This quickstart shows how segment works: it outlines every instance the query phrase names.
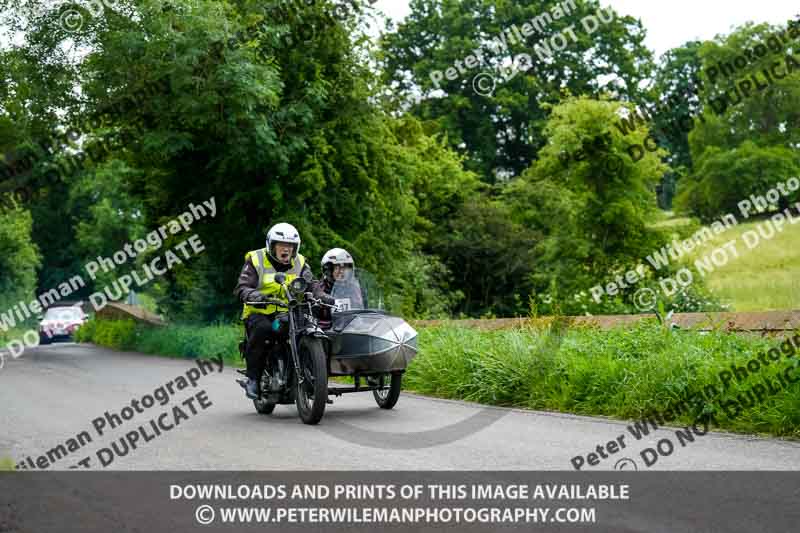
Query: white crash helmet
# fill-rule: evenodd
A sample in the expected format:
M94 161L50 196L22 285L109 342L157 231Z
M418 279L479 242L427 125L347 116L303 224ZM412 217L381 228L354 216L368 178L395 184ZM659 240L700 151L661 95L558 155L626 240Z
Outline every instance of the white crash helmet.
M352 255L344 249L340 248L334 248L324 253L321 263L323 274L331 278L333 269L333 265L350 265L351 269L355 267Z
M277 261L277 259L273 254L273 245L278 242L291 244L294 246L292 259L296 258L300 248L301 240L298 230L293 225L286 223L279 223L270 228L267 234L266 244L268 253L272 259Z

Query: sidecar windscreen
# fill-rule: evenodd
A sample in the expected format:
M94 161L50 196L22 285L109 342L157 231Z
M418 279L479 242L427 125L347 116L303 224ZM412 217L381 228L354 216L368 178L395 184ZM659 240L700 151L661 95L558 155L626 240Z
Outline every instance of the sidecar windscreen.
M345 280L337 280L334 285L331 295L335 300L337 306L337 310L342 311L360 310L365 309L363 293L358 279L353 277Z
M377 310L384 309L383 293L375 277L367 271L358 268L345 271L343 276L335 281L330 295L335 299L339 312L343 312L366 309Z

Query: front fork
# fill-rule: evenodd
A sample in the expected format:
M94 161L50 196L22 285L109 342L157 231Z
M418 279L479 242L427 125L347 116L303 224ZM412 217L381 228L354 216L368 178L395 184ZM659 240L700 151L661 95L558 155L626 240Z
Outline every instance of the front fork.
M289 326L290 347L293 363L298 381L298 385L302 386L305 380L303 373L300 367L299 355L297 345L297 341L295 324L294 309L293 309L288 313L289 317Z

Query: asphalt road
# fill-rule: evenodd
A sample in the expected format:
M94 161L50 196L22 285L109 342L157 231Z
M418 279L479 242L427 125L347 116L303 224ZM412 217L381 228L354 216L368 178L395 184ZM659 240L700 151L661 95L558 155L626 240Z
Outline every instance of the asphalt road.
M48 469L66 469L89 456L89 467L102 469L97 451L116 443L127 433L145 428L135 450L117 453L107 468L122 470L544 470L572 470L572 457L590 454L601 444L608 457L592 468L584 465L582 470L626 469L659 470L800 470L800 443L710 432L682 446L673 429L661 429L638 441L628 431L626 422L535 411L492 408L461 402L439 400L404 393L394 411L379 410L370 393L349 394L334 400L320 426L306 426L298 419L294 406L278 406L272 416L258 415L234 380L238 375L232 367L200 377L196 388L175 389L167 404L154 406L100 436L91 422L108 411L118 413L134 399L138 400L196 367L193 361L119 352L67 343L30 349L17 359L7 358L0 372L0 459L11 458L17 463L30 456L33 461L82 432L92 439L48 465ZM639 452L667 438L675 450L647 468ZM163 413L168 413L162 420L173 429L156 436L149 422ZM626 446L610 455L607 443L622 436ZM195 399L190 405L180 403L204 390L208 400ZM178 405L186 417L176 416L173 407ZM146 434L153 440L142 442Z

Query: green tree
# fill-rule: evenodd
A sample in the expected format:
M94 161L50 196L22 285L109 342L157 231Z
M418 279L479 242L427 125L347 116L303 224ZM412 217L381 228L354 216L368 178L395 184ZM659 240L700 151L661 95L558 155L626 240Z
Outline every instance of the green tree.
M651 128L660 145L669 151L668 162L674 168L684 167L691 170L692 164L688 143L688 130L679 126L682 119L695 116L703 110L698 94L702 85L701 75L702 63L699 53L702 43L698 41L691 41L679 47L670 50L661 57L656 70L654 80L644 105L656 110Z
M29 212L17 206L9 208L0 208L0 310L4 311L21 301L30 301L34 295L36 287L36 271L42 264L41 256L38 248L31 240L32 218Z
M154 0L123 2L88 21L80 32L67 35L53 17L36 18L25 29L31 37L18 51L30 61L52 61L63 66L74 101L64 95L65 123L89 124L76 147L55 149L54 159L75 153L85 160L80 169L45 187L43 208L68 197L69 209L86 208L68 231L64 209L55 211L62 220L57 242L69 242L68 254L75 258L99 249L104 252L143 229L150 230L182 213L188 205L216 197L218 216L195 226L207 250L190 265L170 271L156 287L161 307L170 317L208 320L238 314L239 306L231 295L245 252L263 246L266 231L274 222L289 221L301 230L304 252L314 268L324 249L341 245L351 250L360 266L377 274L400 298L393 298L404 311L442 315L459 297L442 293L451 275L429 243L440 222L449 218L480 183L443 140L427 134L414 118L395 118L378 104L379 82L366 60L374 50L358 24L363 15L356 9L346 18L330 17L330 3L299 3L288 12L282 2L178 0L169 4ZM70 38L83 50L77 58L47 57ZM52 227L54 217L42 212L43 227ZM91 180L103 181L93 189Z
M518 175L534 161L547 140L541 131L547 118L545 103L557 103L566 94L600 95L606 88L603 76L613 76L616 89L631 99L638 99L640 82L648 78L652 67L650 51L643 44L645 33L638 20L618 16L589 35L583 28L580 20L596 14L601 5L596 1L577 2L575 12L553 19L550 14L559 2L525 0L512 2L503 0L411 0L411 14L396 29L384 37L382 45L382 65L385 79L399 96L398 105L445 132L452 146L468 156L467 167L492 184L499 178ZM567 33L568 45L545 60L540 61L533 47L549 43L552 36L574 26L575 43ZM477 49L481 50L482 64L453 79L441 76L436 84L431 76L455 68L455 61L462 63ZM508 81L499 83L492 97L481 96L473 88L473 79L480 72L493 75L498 81L507 76ZM532 32L523 42L514 37L513 25L519 32L525 23L544 14L551 18L547 27L531 28ZM508 61L526 53L534 59L531 68L512 77L507 69ZM502 33L504 44L498 45Z
M525 227L538 228L544 237L537 247L536 268L531 271L531 282L537 292L554 292L566 298L605 280L609 272L631 269L662 242L663 236L646 225L656 210L654 190L659 178L669 169L661 159L666 153L662 150L648 154L634 162L626 150L628 142L641 143L649 133L643 125L625 138L617 131L607 132L606 126L618 117L625 105L619 102L584 98L570 98L554 108L544 131L549 141L540 153L540 159L504 192L515 221ZM581 151L589 153L585 158L564 157ZM603 138L603 150L588 150L599 142Z
M538 232L514 221L508 206L498 199L482 194L471 198L456 215L444 226L442 231L433 241L453 274L452 289L464 292L464 301L455 309L460 313L470 316L513 316L527 313L527 296L530 292L529 274L535 266L534 250L541 236Z
M739 216L738 203L752 195L760 196L779 183L785 182L789 177L797 177L800 170L800 157L795 150L780 146L762 147L751 141L745 141L738 148L724 149L717 147L706 148L694 174L682 182L683 187L676 201L676 208L682 212L693 214L705 222L711 222L720 216L729 213ZM788 196L781 196L777 206L781 211L800 199L800 195L796 192Z
M674 171L666 173L662 178L658 190L659 208L671 209L678 179L692 172L693 166L688 139L690 129L680 126L703 111L698 93L702 84L701 78L702 62L698 53L702 44L698 41L691 41L665 53L659 61L651 91L647 98L647 105L659 110L654 114L652 125L653 134L659 145L665 148L669 154L666 160Z
M689 136L689 144L694 162L693 172L680 189L676 204L680 210L696 215L706 221L735 210L736 203L751 194L762 194L776 184L796 175L800 161L795 151L800 141L800 116L796 104L800 97L800 61L790 53L775 35L787 28L763 24L747 24L702 45L698 53L705 73L720 71L719 64L734 64L737 56L749 57L747 65L730 77L720 73L705 77L700 95L704 105L704 120L699 122ZM751 83L754 78L759 79L760 89L752 88L749 95L742 95L743 81ZM800 34L800 25L794 24L784 35L785 39L797 39ZM770 84L763 71L771 71L777 65L777 73ZM768 53L762 55L745 53L760 46Z
M135 172L122 161L111 160L84 172L80 179L70 187L68 205L72 218L71 223L74 227L75 241L69 251L84 263L99 257L110 257L125 246L144 236L145 229L141 204L129 189L129 184L133 179ZM137 263L131 260L127 264L109 272L100 271L94 283L84 275L90 288L106 286L142 262L143 257L139 256Z

